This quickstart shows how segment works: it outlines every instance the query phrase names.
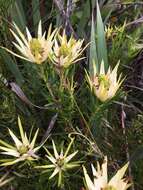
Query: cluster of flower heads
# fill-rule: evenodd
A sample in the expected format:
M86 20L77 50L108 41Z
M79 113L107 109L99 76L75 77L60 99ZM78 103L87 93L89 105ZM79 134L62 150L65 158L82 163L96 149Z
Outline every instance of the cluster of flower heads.
M17 43L13 42L14 45L18 50L21 54L21 55L17 54L10 50L5 48L8 51L14 55L25 60L35 63L40 64L48 60L48 59L52 61L57 67L67 67L73 63L79 61L79 57L82 53L83 51L82 47L83 43L84 40L75 40L72 35L68 40L64 30L62 34L60 34L60 29L55 29L52 33L52 29L51 24L46 35L46 30L43 34L42 30L42 25L40 20L38 27L37 37L33 37L27 27L26 30L26 36L22 33L16 24L14 22L14 25L15 33L14 30L10 30L16 41L16 42Z
M37 38L33 38L27 27L26 30L26 36L22 33L16 24L14 24L15 32L12 29L11 31L17 43L13 42L14 46L18 49L21 54L20 55L6 48L5 49L12 54L22 59L29 61L33 63L41 64L49 59L57 69L63 68L66 69L72 64L82 59L81 55L86 47L82 48L84 40L77 40L72 36L68 39L64 30L62 34L61 34L59 29L55 29L52 33L52 28L50 25L48 32L42 32L42 26L40 20L38 27ZM38 134L38 130L36 131L32 140L29 139L24 131L19 117L18 120L18 124L21 138L20 140L9 128L8 130L10 135L14 142L14 146L2 140L0 140L1 147L0 145L1 154L12 157L9 159L5 158L1 160L1 166L7 166L16 164L20 162L28 161L32 161L36 160L40 158L37 153L40 148L44 146L41 144L35 148L36 140ZM118 78L117 76L117 72L119 64L117 64L113 70L109 67L106 73L104 62L102 61L100 66L100 70L98 71L96 66L93 62L94 67L93 71L94 75L87 74L87 80L89 84L91 90L101 102L105 102L113 98L123 81L121 78L121 74ZM97 170L91 165L94 178L93 183L92 181L87 173L87 171L83 165L84 176L87 190L126 190L131 185L124 179L122 179L127 168L128 164L122 167L108 182L107 167L107 159L106 156L104 162L101 167L97 162ZM40 168L46 170L53 170L51 176L48 178L50 179L54 177L58 174L58 186L60 186L62 182L62 177L63 173L72 168L80 166L80 161L71 162L71 161L79 151L76 151L70 154L69 153L74 140L72 137L71 140L65 152L61 148L60 155L58 152L54 141L52 141L53 147L53 156L49 150L44 147L47 153L46 157L52 163L39 166L36 166L36 168ZM2 185L13 179L13 178L6 179L1 177Z
M40 64L48 60L51 61L56 68L57 71L62 68L66 69L72 64L84 58L85 57L80 57L87 46L83 47L82 48L84 40L76 40L72 35L68 39L64 29L62 35L59 28L55 29L52 33L52 29L51 24L48 30L47 34L42 32L42 25L40 20L38 27L37 38L35 36L34 39L26 27L26 36L22 33L16 24L14 24L15 33L13 29L11 31L17 43L13 42L14 46L18 49L21 54L20 55L6 48L5 49L12 54L18 57L31 62L35 63ZM101 102L107 101L113 98L122 83L121 75L117 79L117 72L119 64L117 64L113 70L113 72L109 66L107 73L104 68L104 63L102 60L99 73L96 68L96 64L93 63L94 67L94 76L89 77L87 73L88 82L90 86L91 90Z
M40 157L37 152L43 146L47 153L46 158L52 163L34 167L37 169L40 168L46 170L44 171L54 170L49 178L50 180L58 174L58 185L59 187L62 183L62 179L63 173L64 173L68 170L77 167L79 167L81 162L77 161L71 162L74 156L75 157L78 152L79 151L74 151L73 153L69 154L72 145L74 141L74 137L73 139L69 134L70 140L70 142L67 148L64 153L64 151L62 147L59 155L55 144L53 140L52 142L53 146L53 154L46 148L44 147L43 143L36 147L35 147L37 135L38 135L38 130L36 131L32 140L28 138L26 133L23 129L20 118L18 116L18 125L21 139L19 141L19 139L9 128L8 130L11 137L14 142L14 146L2 140L0 140L0 145L1 143L0 150L0 154L5 155L12 157L11 159L5 158L0 160L1 164L1 166L6 166L18 164L20 162L31 161L29 162L34 161L38 159L40 159ZM127 170L128 164L128 163L119 170L118 171L112 179L108 182L107 171L107 157L105 157L104 162L101 167L101 169L99 164L97 161L97 170L95 169L93 165L91 165L94 178L94 179L93 183L92 181L87 173L87 171L83 165L83 170L86 184L87 190L126 190L131 185L124 179L122 179L126 170ZM12 177L7 179L7 174L0 179L0 187L6 184L15 178Z
M37 152L42 147L44 147L48 155L46 155L46 158L53 164L38 166L34 168L39 168L49 170L53 169L53 172L49 178L50 179L57 175L58 173L58 186L60 186L62 182L62 174L68 170L73 168L79 166L79 161L73 162L71 162L71 160L78 152L79 151L72 152L74 153L69 154L69 152L74 141L74 140L75 139L70 137L71 141L68 146L64 154L63 147L59 155L55 144L53 140L52 142L53 146L53 150L54 156L52 155L44 145L42 142L39 146L35 147L35 145L38 133L39 130L36 131L32 140L30 140L27 136L26 132L24 132L21 122L20 118L18 116L18 125L21 139L19 141L19 139L9 128L8 130L11 137L14 142L14 146L2 140L0 140L0 145L1 143L0 150L0 154L5 155L7 156L0 160L1 166L8 166L18 164L18 163L27 161L28 162L35 161L40 158L40 157ZM7 181L3 181L5 182L4 184L14 178L11 178ZM7 158L8 155L11 158Z
M0 145L1 143L0 150L2 150L0 154L5 155L7 155L14 158L7 159L7 158L0 160L2 166L14 165L20 162L31 161L32 161L36 160L41 158L37 155L38 150L43 146L43 144L39 145L40 146L35 147L36 139L38 134L38 130L36 131L34 136L32 140L30 141L23 129L20 119L19 117L18 119L18 123L21 139L21 141L9 128L9 133L14 142L14 146L2 140L0 140ZM91 165L94 178L93 183L92 181L87 173L87 171L83 165L83 171L87 190L126 190L132 184L128 184L128 183L123 177L127 169L128 165L128 163L126 164L120 169L117 172L108 183L107 166L107 157L105 157L104 161L101 167L101 169L99 164L97 161L97 170L95 169L93 165ZM49 178L50 179L54 177L58 174L58 185L59 187L62 183L62 175L68 170L77 167L79 167L81 162L77 161L71 162L71 161L75 155L79 152L77 151L72 152L74 153L69 154L69 152L74 141L74 140L75 139L70 136L71 141L68 146L64 154L63 148L61 149L60 154L58 152L55 144L53 140L52 142L53 146L53 154L46 148L44 147L47 153L46 158L52 163L34 167L36 168L40 168L46 170L44 171L50 170L54 170ZM7 178L7 174L0 179L0 187L14 179L13 177L9 178Z

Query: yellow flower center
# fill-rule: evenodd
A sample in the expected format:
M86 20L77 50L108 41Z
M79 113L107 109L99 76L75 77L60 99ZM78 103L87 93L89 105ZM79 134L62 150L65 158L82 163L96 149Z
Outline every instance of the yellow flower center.
M72 50L74 46L76 43L77 42L73 39L70 39L70 43L68 42L69 43L66 42L62 44L61 45L59 52L59 54L63 56L63 57L72 56L71 53L72 55Z
M30 49L35 58L37 62L40 62L42 58L43 54L43 49L39 40L35 38L33 38L30 42Z
M103 190L118 190L112 186L108 186L102 189Z
M18 148L18 150L20 154L21 155L25 154L26 152L27 154L28 148L29 147L22 145Z
M100 74L102 75L99 75L98 79L99 83L100 84L98 85L103 84L106 89L108 90L110 85L110 82L108 76L106 75Z
M61 169L64 165L64 157L60 158L62 157L59 157L56 162L56 163Z
M68 56L70 52L71 51L67 48L66 43L64 46L63 44L60 48L60 52L59 50L60 57L62 55L64 57Z

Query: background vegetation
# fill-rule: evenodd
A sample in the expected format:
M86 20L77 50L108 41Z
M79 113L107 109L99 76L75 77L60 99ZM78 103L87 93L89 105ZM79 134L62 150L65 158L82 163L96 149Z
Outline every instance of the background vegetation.
M51 150L52 146L51 139L54 139L58 151L62 143L66 148L70 141L67 134L71 134L76 138L70 152L79 151L74 160L83 162L88 168L90 164L103 159L103 155L108 155L109 174L117 169L129 160L131 161L127 175L128 175L133 184L131 189L142 190L143 184L143 123L143 72L142 36L143 26L143 5L142 1L129 0L100 0L99 3L102 17L106 32L105 41L98 43L98 55L101 53L113 68L120 59L120 65L119 70L125 78L123 85L116 97L111 102L97 106L88 86L85 77L85 69L91 69L91 58L96 58L94 46L93 43L87 47L84 53L86 58L69 68L68 74L69 82L67 89L59 89L60 83L58 77L49 65L44 65L45 69L44 74L46 82L41 78L39 65L27 62L13 56L1 48L0 55L0 138L11 142L7 129L8 127L18 135L17 118L19 114L25 130L29 134L39 128L39 134L37 140L37 145L45 138L49 136L45 146ZM60 26L66 30L67 36L73 35L76 39L85 39L85 45L91 41L94 41L99 34L103 40L101 30L102 26L95 28L98 22L96 5L96 1L92 0L5 0L0 0L0 45L6 47L14 51L13 41L13 37L8 29L12 27L13 20L24 33L26 25L34 36L36 33L38 24L41 19L43 28L46 32L51 22L53 28ZM22 165L3 167L0 168L0 176L7 172L10 177L14 177L12 181L1 188L9 190L40 190L57 189L57 182L56 178L48 180L50 173L41 174L39 170L33 169L33 165L39 165L44 162L45 154L44 149L40 149L39 154L42 159L31 165ZM68 190L78 190L84 188L83 181L82 167L81 166L68 172L64 179L64 185L60 188ZM11 86L13 81L21 88L25 95L16 93ZM42 106L40 109L32 105ZM107 44L107 49L104 48Z

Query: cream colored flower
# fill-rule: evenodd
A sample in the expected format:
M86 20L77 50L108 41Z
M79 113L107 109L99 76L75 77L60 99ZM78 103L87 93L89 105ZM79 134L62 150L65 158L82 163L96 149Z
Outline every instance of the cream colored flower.
M122 79L121 81L121 74L118 79L117 76L117 72L119 64L118 63L112 71L111 70L109 66L107 73L105 73L104 63L103 60L100 67L100 71L98 75L96 67L95 65L94 70L94 76L90 77L89 77L87 73L87 78L91 89L100 101L105 102L107 100L109 100L114 97L116 93L123 81Z
M6 48L3 49L5 49L12 54L18 57L31 62L39 64L47 60L47 59L50 54L53 43L53 39L57 30L56 28L51 34L51 25L49 28L47 36L46 35L46 30L42 35L42 27L41 22L40 20L38 27L38 34L37 38L33 38L30 33L27 27L26 29L26 33L27 37L26 38L15 23L14 22L14 27L17 33L17 34L12 30L10 28L10 30L14 37L17 42L13 42L14 46L18 49L21 54L22 55L17 54L10 50Z
M63 35L58 34L57 37L54 42L53 51L52 61L56 66L58 68L66 68L72 64L82 59L84 58L82 57L81 59L80 57L83 52L85 48L82 48L82 47L84 40L77 40L72 37L74 36L71 36L69 40L68 40L64 30Z
M38 157L35 153L39 150L41 146L34 148L36 139L38 134L38 128L31 142L28 139L26 134L23 130L21 123L20 118L18 118L18 124L20 132L21 138L21 140L18 139L13 132L9 129L8 128L9 133L15 144L14 146L9 144L2 140L0 140L0 144L4 145L2 146L0 146L0 150L4 151L5 152L0 152L0 154L6 155L14 157L13 159L6 159L0 160L2 163L1 165L5 166L10 165L12 165L18 162L28 160L33 160L38 158Z
M127 169L128 165L128 163L125 165L120 169L117 172L108 182L107 165L107 158L106 156L101 168L98 162L97 163L97 170L95 169L93 165L91 165L92 169L93 177L94 177L93 182L90 178L84 166L83 168L85 180L87 187L88 190L124 190L128 189L131 185L132 184L128 184L123 177Z
M108 26L105 26L105 31L106 37L107 39L111 38L114 32L114 28L110 25L106 25Z
M105 30L106 38L108 39L113 38L119 34L124 32L126 26L126 22L123 22L125 23L121 26L111 26L110 24L106 26L105 25Z
M79 166L79 162L70 162L72 158L76 155L78 151L73 152L72 154L68 155L68 151L69 152L74 139L72 138L70 143L65 152L66 153L63 153L63 149L62 148L60 154L58 154L54 141L52 141L53 146L54 156L45 148L46 151L48 155L46 155L46 156L51 163L52 161L52 164L47 165L37 166L34 168L48 169L52 169L53 167L53 172L49 178L50 179L57 175L58 173L58 185L59 187L62 183L62 174L68 170L69 169L71 169L75 167Z

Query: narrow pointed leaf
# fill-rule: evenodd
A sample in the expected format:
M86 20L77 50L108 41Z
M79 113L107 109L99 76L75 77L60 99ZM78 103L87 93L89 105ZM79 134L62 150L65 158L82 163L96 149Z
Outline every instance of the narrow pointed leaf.
M59 168L56 167L54 171L50 177L48 178L50 179L54 177L54 176L58 174L56 173L59 173Z
M1 144L8 148L16 150L15 149L15 147L7 143L2 140L0 140L0 144Z
M23 1L15 0L11 7L10 13L11 15L12 20L23 30L24 29L26 25L26 20L25 13L22 2Z
M102 60L104 61L105 65L105 69L107 72L108 66L108 62L107 51L107 47L106 43L105 34L104 27L101 15L99 5L97 0L97 27L96 25L97 29L97 44L98 60L100 64Z
M19 128L22 141L23 143L24 141L24 133L23 128L21 122L20 117L18 117L18 124Z
M53 147L54 153L56 160L59 156L59 155L56 148L54 141L52 140Z
M33 149L35 145L35 143L39 130L38 128L37 130L30 145L31 145L31 149Z
M95 25L93 15L92 16L91 31L91 37L90 42L91 40L90 48L89 63L89 72L91 77L94 76L95 72L94 74L94 64L96 64L96 68L98 71L98 66L97 51L96 47L95 34Z
M32 9L33 15L32 13L34 26L37 26L38 23L41 19L40 12L40 4L39 0L32 0Z
M23 145L22 144L22 143L14 134L10 129L8 129L10 134L10 135L15 143L16 147L19 148L19 146Z
M24 80L24 79L17 65L17 64L6 51L8 51L8 49L6 48L1 47L2 49L0 49L0 55L2 60L5 64L5 65L11 73L12 73L16 80L18 84L23 84ZM12 53L12 51L9 52ZM4 49L5 49L6 50L2 50Z
M65 159L65 163L68 163L78 152L79 151L75 151L75 152L71 154L67 157Z

